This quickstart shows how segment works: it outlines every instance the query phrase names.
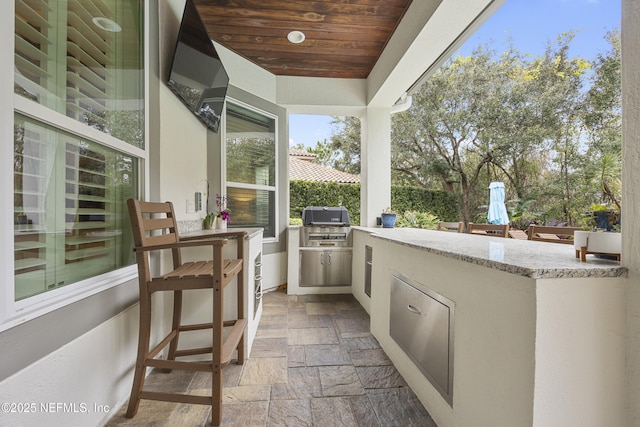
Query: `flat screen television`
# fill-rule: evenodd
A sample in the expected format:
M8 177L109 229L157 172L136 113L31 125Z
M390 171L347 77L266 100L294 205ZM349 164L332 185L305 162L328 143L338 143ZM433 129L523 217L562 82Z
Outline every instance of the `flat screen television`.
M221 117L223 111L229 78L204 25L195 5L191 0L187 0L185 6L168 80L167 85L196 116L210 129L214 132L218 133Z

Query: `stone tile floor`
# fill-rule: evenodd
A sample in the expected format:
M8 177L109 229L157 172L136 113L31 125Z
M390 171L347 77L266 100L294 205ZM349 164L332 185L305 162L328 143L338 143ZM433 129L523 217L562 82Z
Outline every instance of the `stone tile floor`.
M242 365L230 364L223 369L224 388L223 393L222 426L293 426L336 427L413 426L428 427L436 425L423 406L395 368L369 330L369 316L352 295L319 295L289 296L280 290L264 294L263 313L249 359ZM126 403L105 426L159 427L164 426L210 426L210 407L142 400L137 415L132 419L125 419ZM168 375L153 371L148 377L146 387L205 395L210 394L210 374L175 371Z

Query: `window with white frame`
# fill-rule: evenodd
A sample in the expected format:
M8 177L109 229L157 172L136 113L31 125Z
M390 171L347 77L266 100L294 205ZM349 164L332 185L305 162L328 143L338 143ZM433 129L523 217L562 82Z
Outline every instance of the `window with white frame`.
M231 216L230 227L263 227L265 238L276 238L276 179L277 175L276 142L277 117L250 107L227 101L226 112L226 146L225 150L226 170L226 195Z
M134 264L131 236L125 200L138 195L138 160L144 148L143 2L135 0L62 0L54 2L43 0L15 0L15 76L14 89L17 97L14 126L14 300L19 301Z

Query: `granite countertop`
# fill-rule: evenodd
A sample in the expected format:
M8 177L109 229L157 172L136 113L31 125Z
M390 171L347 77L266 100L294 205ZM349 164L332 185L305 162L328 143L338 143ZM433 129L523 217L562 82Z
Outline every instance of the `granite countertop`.
M227 229L221 229L199 230L191 231L184 233L180 233L180 238L186 240L201 238L211 237L215 237L227 233L238 233L245 232L245 239L250 239L254 237L261 232L263 232L263 228L229 228ZM232 236L228 236L228 238L235 238Z
M560 244L505 238L498 238L432 230L398 228L352 227L353 229L369 232L374 237L444 256L531 278L623 277L627 276L627 270L616 261L597 258L590 256L585 264L575 257L575 250L573 245Z

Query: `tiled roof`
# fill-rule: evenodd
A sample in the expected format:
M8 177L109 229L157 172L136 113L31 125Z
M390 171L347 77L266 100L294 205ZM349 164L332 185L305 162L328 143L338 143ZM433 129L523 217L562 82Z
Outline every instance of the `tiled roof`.
M314 159L316 158L316 154L300 149L296 148L295 148L290 148L289 151L289 155L297 158Z
M354 183L359 183L360 179L359 176L333 169L328 168L308 160L302 160L291 155L289 156L289 176L291 180L305 180L327 182Z

